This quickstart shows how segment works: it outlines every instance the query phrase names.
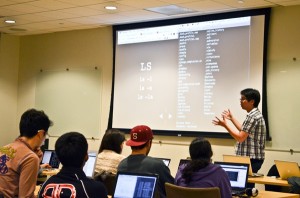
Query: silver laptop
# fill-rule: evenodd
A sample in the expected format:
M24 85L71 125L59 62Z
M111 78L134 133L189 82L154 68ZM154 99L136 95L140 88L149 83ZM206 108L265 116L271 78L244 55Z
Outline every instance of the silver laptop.
M248 178L248 174L249 164L238 163L226 162L214 162L214 164L219 164L227 174L229 178L232 190L232 195L240 195L245 193Z
M300 177L300 175L299 166L297 162L283 161L278 160L274 160L275 163L279 173L280 178L285 180L289 177L294 176Z
M253 173L251 163L250 158L249 156L245 156L229 155L223 155L223 161L225 162L229 162L244 163L249 164L249 173L248 171L249 177L260 177L265 175L261 173Z
M117 174L116 180L116 184L113 196L113 198L153 198L155 194L156 187L158 180L158 175L154 174L139 173L125 172L120 172L120 170Z
M85 166L84 164L83 170L85 173L87 177L92 179L94 176L96 164L97 158L97 153L95 152L89 152L88 154L89 158L87 162L86 160Z

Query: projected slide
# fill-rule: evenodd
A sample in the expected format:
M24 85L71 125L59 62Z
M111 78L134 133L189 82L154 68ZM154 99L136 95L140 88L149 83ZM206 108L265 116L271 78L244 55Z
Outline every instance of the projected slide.
M252 87L261 91L263 78L264 15L206 21L186 23L152 27L118 30L116 27L115 54L114 93L113 101L112 128L118 128L129 129L138 124L146 124L155 130L209 132L226 133L223 128L214 126L211 122L214 117L220 115L224 109L230 108L234 115L242 121L246 117L245 111L241 109L239 101L241 89Z

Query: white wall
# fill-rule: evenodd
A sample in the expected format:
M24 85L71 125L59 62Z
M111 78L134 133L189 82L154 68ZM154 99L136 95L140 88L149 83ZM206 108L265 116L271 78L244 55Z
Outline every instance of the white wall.
M9 74L11 84L5 86L0 81L1 93L3 85L5 91L10 92L14 100L18 99L17 104L17 115L11 115L14 123L16 116L19 120L19 115L27 109L35 106L35 77L40 69L49 70L63 70L67 68L73 69L91 67L97 66L102 72L102 77L101 120L100 124L101 136L106 128L109 114L111 88L112 74L113 49L112 42L112 28L109 27L94 29L39 35L25 36L20 38L20 57L18 90L15 84L16 82L17 71L12 72L1 65L0 71L4 71ZM300 101L299 82L300 28L297 19L300 19L300 6L294 6L290 7L279 7L272 9L270 28L268 51L267 88L270 131L273 141L268 143L266 154L266 159L261 171L266 174L269 168L273 165L274 159L280 159L300 162L299 152L300 148L298 134L300 130L300 123L298 119L299 106L297 101ZM188 157L188 146L192 138L180 137L155 136L154 143L150 155L157 156L168 157L172 159L170 166L172 174L175 175L179 159ZM213 160L222 160L222 154L234 154L234 140L230 139L210 139L213 146L214 155ZM3 125L1 120L0 128L1 134L7 141L11 139L11 134L2 135L2 131L11 132L11 126ZM100 140L89 140L90 149L94 150L98 150ZM17 49L18 45L15 41L5 37L5 42L12 43ZM11 99L0 99L0 108L4 108L6 102ZM56 138L50 139L50 148L53 148ZM130 154L130 148L125 147L124 153L126 155ZM15 59L11 54L6 58L11 61ZM293 149L298 152L292 154L287 151ZM10 113L8 108L5 107L5 113ZM0 111L1 116L5 118L5 114ZM296 61L293 61L293 57L296 57ZM283 70L287 72L280 72ZM0 74L1 77L5 75Z
M10 142L15 139L18 135L17 118L17 107L18 75L19 53L19 37L9 35L0 33L0 145L4 145Z

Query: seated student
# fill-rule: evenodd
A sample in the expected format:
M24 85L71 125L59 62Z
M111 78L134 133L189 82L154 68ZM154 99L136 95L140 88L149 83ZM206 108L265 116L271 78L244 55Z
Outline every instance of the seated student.
M265 190L268 191L284 192L284 191L282 186L275 185L265 184ZM273 165L272 166L268 172L267 176L279 177L279 173L275 164Z
M215 187L219 187L221 194L221 198L232 198L230 181L228 177L226 172L218 165L211 163L211 158L213 154L212 150L211 145L208 140L203 138L199 137L193 140L190 145L189 150L191 158L191 162L186 165L184 164L180 166L175 178L175 184L180 186L189 187L202 188Z
M93 198L91 197L106 198L107 196L107 192L104 186L101 182L97 181L87 178L83 171L83 167L88 159L88 144L86 138L81 134L77 132L70 132L64 134L58 138L55 144L55 151L59 160L63 166L61 170L58 174L51 177L43 184L39 192L38 197L54 197L58 198L63 197L79 197L81 198L86 197Z
M46 137L48 129L52 123L47 116L43 111L39 111L35 109L29 109L22 114L21 119L19 125L20 136L13 142L7 145L0 148L0 163L1 167L0 174L0 196L7 197L34 197L34 192L36 185L40 162L42 157L42 152L40 148L44 141Z
M123 147L123 145L125 141L125 134L120 131L116 129L111 129L107 130L102 139L97 160L95 171L96 174L109 173L116 174L117 172L117 168L119 164L125 157L126 156L121 155Z
M166 182L170 183L174 183L174 178L171 176L169 168L164 164L162 160L151 158L148 154L150 151L152 145L153 133L151 129L147 126L143 125L139 125L131 129L130 136L132 137L126 143L127 146L131 146L132 153L120 163L118 167L118 171L124 171L142 173L153 173L159 175L158 188L159 193L161 197L166 197L166 194L164 185Z

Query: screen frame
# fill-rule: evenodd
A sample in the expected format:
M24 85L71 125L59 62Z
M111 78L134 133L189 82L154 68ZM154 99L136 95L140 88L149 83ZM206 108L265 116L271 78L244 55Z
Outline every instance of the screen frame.
M264 117L266 125L266 140L271 141L272 139L269 133L268 113L267 108L267 50L268 44L269 24L270 20L271 8L261 8L263 9L258 9L237 11L224 13L211 14L207 15L202 15L187 17L164 20L152 21L117 25L113 26L113 62L112 83L112 87L110 109L108 123L108 129L112 128L113 120L113 111L114 95L115 73L115 67L116 45L117 31L123 30L153 27L169 25L173 25L183 23L200 22L212 20L226 19L231 18L248 16L265 15L264 22L263 61L263 65L262 94L262 113ZM193 131L185 131L163 130L153 130L154 135L173 136L195 137L200 136L211 138L224 138L228 139L232 138L229 133L217 132ZM126 133L130 133L130 129L126 128L116 128Z

